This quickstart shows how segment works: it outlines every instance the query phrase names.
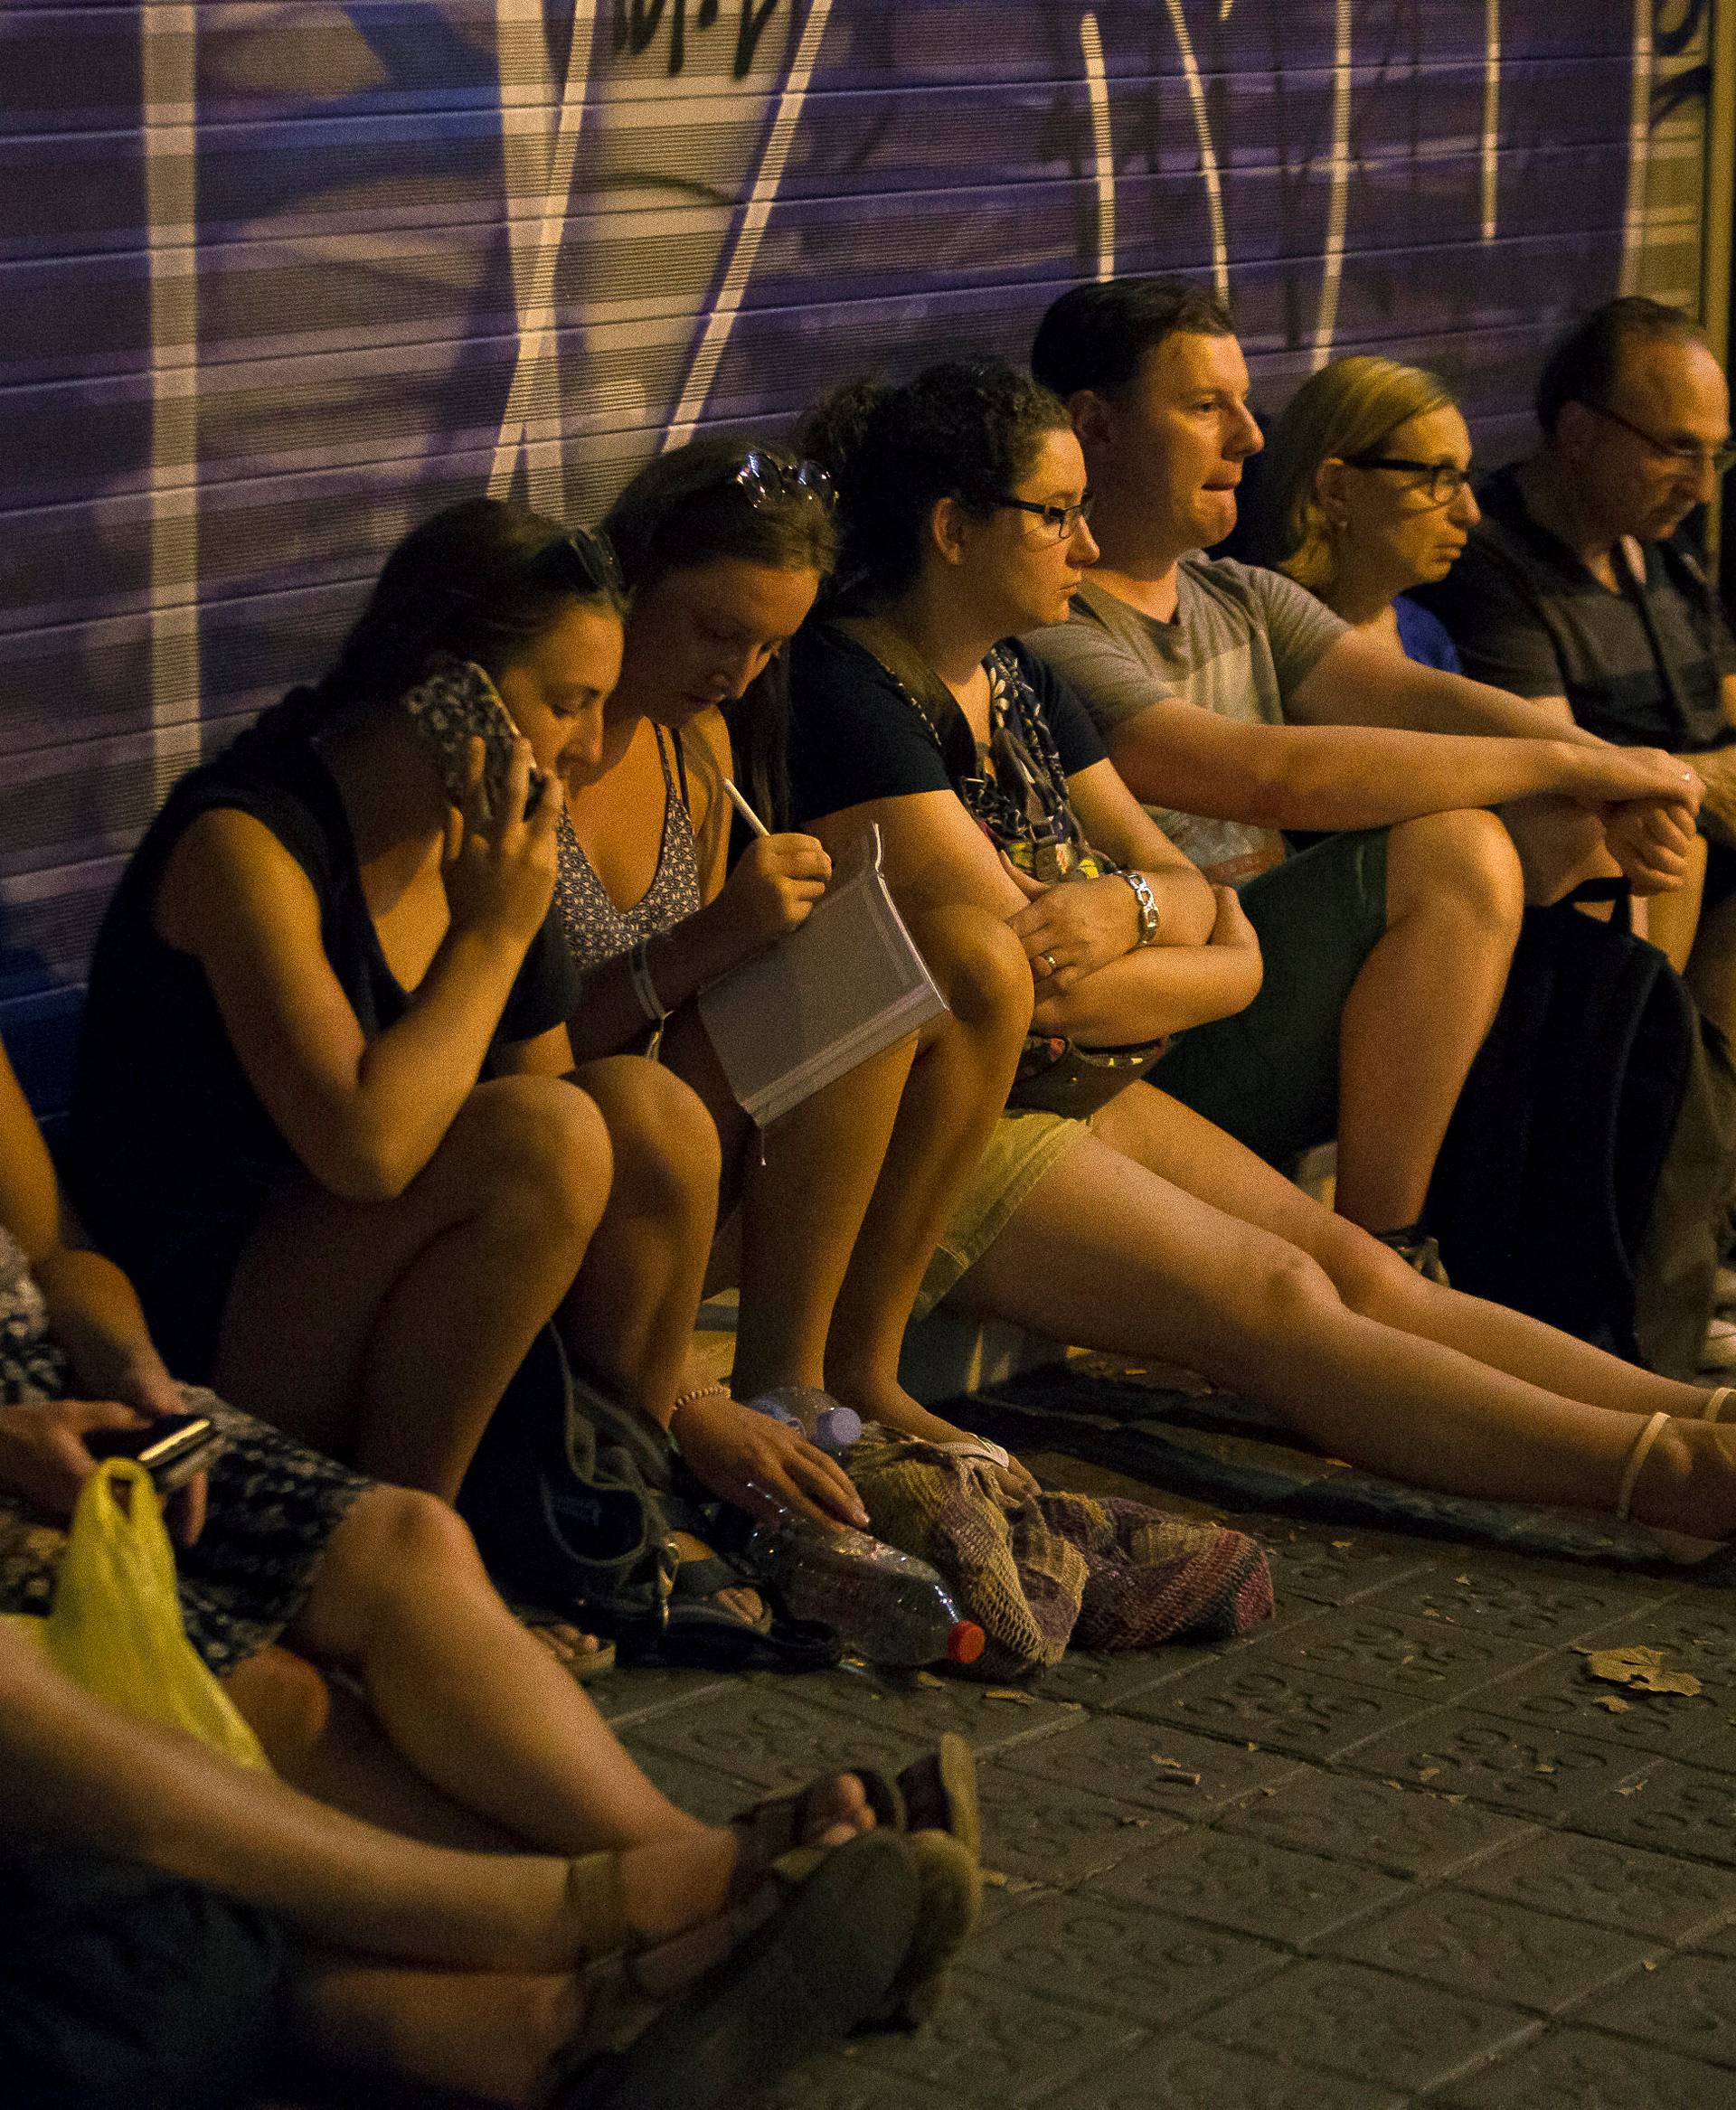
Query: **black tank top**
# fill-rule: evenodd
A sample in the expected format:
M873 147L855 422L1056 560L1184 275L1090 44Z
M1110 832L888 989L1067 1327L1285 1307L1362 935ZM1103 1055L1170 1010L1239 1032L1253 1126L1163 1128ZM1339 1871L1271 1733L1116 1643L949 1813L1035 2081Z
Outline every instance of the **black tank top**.
M93 955L74 1094L67 1171L75 1201L95 1239L134 1278L160 1351L183 1380L205 1380L233 1268L254 1225L269 1203L307 1175L256 1095L231 1047L202 966L162 939L152 920L156 890L174 845L200 814L221 806L243 811L268 827L306 872L320 905L324 950L365 1035L371 1039L401 1018L410 1000L387 966L370 916L342 796L318 748L312 692L299 690L177 785L130 861L101 927ZM527 1041L565 1021L576 1010L580 980L552 917L531 946L496 1029L496 1044Z

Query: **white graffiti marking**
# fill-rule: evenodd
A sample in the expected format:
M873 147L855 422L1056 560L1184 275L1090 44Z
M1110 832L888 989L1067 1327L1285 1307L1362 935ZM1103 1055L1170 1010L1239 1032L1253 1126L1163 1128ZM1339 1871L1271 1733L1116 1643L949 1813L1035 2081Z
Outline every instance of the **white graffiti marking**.
M1341 286L1350 169L1349 130L1352 52L1352 0L1337 0L1329 195L1326 247L1323 259L1321 294L1311 369L1317 371L1329 363Z
M1486 39L1481 174L1481 239L1486 242L1494 240L1497 231L1497 210L1501 39L1500 0L1486 0Z
M147 224L151 394L148 622L153 782L158 800L200 753L201 649L198 614L198 308L196 220L196 10L193 5L158 5L146 2L140 12L144 169Z
M1203 179L1205 185L1212 245L1214 286L1219 299L1227 303L1229 297L1229 268L1227 236L1220 170L1211 131L1203 89L1180 0L1166 0L1186 83L1199 147Z
M781 180L831 9L832 0L813 1L773 119L725 270L722 286L693 356L675 413L664 439L664 452L686 443L703 413L750 278Z
M1091 110L1098 203L1098 279L1105 282L1114 276L1115 229L1115 175L1110 120L1110 108L1102 42L1098 17L1093 10L1083 14L1080 26L1080 38Z
M1650 156L1650 112L1655 65L1652 0L1634 0L1634 50L1630 108L1628 167L1618 290L1623 295L1632 294L1637 288L1642 259Z
M583 116L594 21L592 0L579 0L558 112L554 108L553 70L541 0L496 0L496 48L499 60L503 150L507 183L507 226L518 333L515 363L490 471L489 495L502 498L509 493L521 453L525 458L529 501L540 509L561 516L566 506L560 430L561 389L552 287L571 205L572 175ZM521 48L539 61L527 89L509 91L508 79ZM541 200L533 223L521 215L520 200Z

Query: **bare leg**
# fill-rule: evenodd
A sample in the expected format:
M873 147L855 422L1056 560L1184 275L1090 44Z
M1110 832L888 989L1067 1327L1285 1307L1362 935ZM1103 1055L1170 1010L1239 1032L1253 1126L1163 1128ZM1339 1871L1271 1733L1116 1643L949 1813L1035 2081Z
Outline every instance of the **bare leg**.
M599 1370L666 1427L694 1324L715 1219L719 1178L718 1136L703 1105L676 1075L639 1057L614 1057L590 1063L575 1073L575 1080L600 1110L609 1135L614 1172L609 1201L558 1320L574 1358Z
M534 1337L569 1289L608 1201L612 1168L609 1137L593 1102L560 1079L517 1078L482 1084L469 1097L429 1165L393 1202L350 1204L309 1183L272 1209L255 1230L235 1275L218 1345L213 1382L228 1399L318 1448L352 1459L361 1470L452 1499L491 1411Z
M586 2005L579 1979L572 1974L539 1976L425 1972L328 1956L313 1959L295 1991L294 2019L297 2039L317 2061L475 2098L531 2110L546 2098L551 2066L580 2030Z
M1335 1215L1191 1110L1143 1084L1122 1095L1093 1125L1100 1138L1194 1196L1303 1250L1323 1267L1346 1305L1367 1318L1460 1351L1488 1366L1560 1395L1634 1416L1662 1411L1695 1418L1704 1410L1706 1394L1697 1387L1662 1378L1519 1313L1430 1283L1371 1237Z
M1353 1221L1376 1232L1411 1226L1420 1215L1438 1153L1467 1074L1499 1004L1523 912L1523 883L1518 857L1504 828L1492 814L1477 811L1434 815L1395 825L1388 839L1387 930L1368 956L1344 1004L1341 1023L1337 1210Z
M1664 951L1676 972L1685 975L1695 942L1702 911L1706 875L1707 846L1704 836L1696 835L1691 844L1687 873L1682 886L1634 905L1647 911L1644 934Z
M1479 1496L1609 1509L1637 1428L1631 1415L1582 1403L1488 1367L1459 1350L1384 1325L1348 1308L1322 1267L1297 1246L1214 1208L1092 1135L1061 1160L953 1295L960 1306L1036 1326L1060 1339L1179 1362L1273 1407L1326 1449L1393 1477ZM1635 1514L1708 1536L1736 1531L1736 1438L1687 1421L1670 1425L1640 1485Z
M1736 894L1702 909L1686 976L1702 1013L1730 1037L1736 1038Z
M360 1500L334 1535L304 1608L286 1637L292 1647L354 1672L389 1740L420 1774L453 1801L539 1850L573 1855L703 1830L668 1802L629 1758L584 1693L506 1610L488 1581L463 1522L444 1505L407 1491L381 1488Z
M1521 858L1526 903L1552 904L1585 880L1619 877L1619 868L1606 848L1601 824L1596 815L1565 798L1549 796L1513 802L1499 811Z
M951 1009L924 1029L873 1193L832 1315L825 1358L827 1388L868 1418L900 1422L917 1408L897 1381L903 1334L926 1267L1004 1107L1030 1019L1033 992L1028 960L1006 924L972 907L937 909L919 921L912 932Z

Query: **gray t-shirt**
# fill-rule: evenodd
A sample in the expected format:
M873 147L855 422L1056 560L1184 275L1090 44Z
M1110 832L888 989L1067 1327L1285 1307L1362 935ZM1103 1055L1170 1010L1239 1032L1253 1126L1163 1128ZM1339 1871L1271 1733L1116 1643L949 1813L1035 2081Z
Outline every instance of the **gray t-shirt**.
M1184 559L1177 570L1177 614L1169 623L1154 620L1087 579L1075 598L1071 621L1034 630L1024 641L1051 663L1080 696L1106 740L1155 701L1178 698L1247 723L1281 724L1285 720L1285 700L1347 629L1343 621L1282 573L1198 555ZM1285 847L1278 833L1230 817L1201 817L1153 805L1147 809L1172 841L1218 883L1238 883L1281 859Z

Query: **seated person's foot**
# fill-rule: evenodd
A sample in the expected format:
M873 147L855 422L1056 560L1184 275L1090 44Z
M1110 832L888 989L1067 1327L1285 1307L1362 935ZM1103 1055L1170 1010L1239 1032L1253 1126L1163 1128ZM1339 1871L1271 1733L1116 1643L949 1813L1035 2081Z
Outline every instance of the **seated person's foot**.
M599 1675L613 1667L616 1658L613 1645L567 1623L555 1621L526 1621L527 1630L552 1654L557 1662L580 1682Z
M974 1446L994 1471L1003 1491L1012 1501L1026 1501L1041 1493L1040 1485L1021 1462L983 1438L929 1412L894 1381L828 1371L828 1389L834 1398L854 1409L865 1424L873 1422L898 1433L941 1446Z
M769 1624L769 1610L757 1590L744 1586L722 1587L712 1594L712 1601L723 1611L754 1631L764 1632ZM693 1533L680 1531L670 1533L671 1541L682 1563L707 1561L717 1558L712 1549Z
M640 1848L573 1863L568 1896L576 1926L588 1924L602 1936L573 1982L569 2041L548 2063L540 2100L552 2110L722 2110L903 1998L922 1911L931 1906L908 1843L900 1838L850 1836L836 1854L791 1856L768 1870L748 1897L731 1906L731 1842L708 1833L703 1840Z

